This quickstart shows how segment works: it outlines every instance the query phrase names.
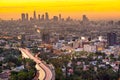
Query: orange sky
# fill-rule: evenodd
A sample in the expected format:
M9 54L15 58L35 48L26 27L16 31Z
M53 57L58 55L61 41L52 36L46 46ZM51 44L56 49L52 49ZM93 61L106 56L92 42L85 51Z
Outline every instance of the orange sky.
M0 0L0 18L5 19L9 19L13 18L16 19L20 18L22 12L28 13L32 16L33 15L33 11L36 10L36 12L42 14L46 12L48 12L50 16L50 17L54 15L58 15L60 12L62 15L62 17L72 16L70 17L80 19L83 14L85 14L91 19L120 19L120 0Z

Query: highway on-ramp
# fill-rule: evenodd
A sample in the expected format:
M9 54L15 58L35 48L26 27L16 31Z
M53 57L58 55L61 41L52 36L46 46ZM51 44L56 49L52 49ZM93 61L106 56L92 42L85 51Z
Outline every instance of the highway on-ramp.
M41 62L43 61L41 61L36 57L33 56L27 48L26 49L22 48L19 48L20 52L21 50L22 56L26 57L24 58L29 58L36 62L37 66L36 64L37 69L39 69L40 74L39 72L40 76L39 74L39 80L54 80L54 77L52 72L51 69L44 64Z

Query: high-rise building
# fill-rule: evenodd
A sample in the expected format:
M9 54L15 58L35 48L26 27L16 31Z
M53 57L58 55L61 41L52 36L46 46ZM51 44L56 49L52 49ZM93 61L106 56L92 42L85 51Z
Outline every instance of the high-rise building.
M71 19L69 15L66 19L66 21L71 21Z
M61 21L61 14L59 14L59 21Z
M21 20L24 21L26 20L25 15L23 12L21 15Z
M38 20L40 20L40 14L38 14Z
M42 36L42 41L45 43L49 43L50 41L50 37L49 33L43 33Z
M28 21L29 20L28 13L26 13L26 20Z
M108 46L112 46L116 44L117 42L117 37L116 33L107 33L107 38Z
M44 13L41 17L41 20L44 20Z
M87 15L83 15L82 19L83 23L85 23L89 21L89 19L85 16Z
M53 16L53 21L58 21L58 17L57 16Z
M34 11L33 18L35 21L36 19L36 11Z
M30 21L34 20L32 19L34 18L30 17Z
M49 16L47 12L45 14L45 20L49 20Z

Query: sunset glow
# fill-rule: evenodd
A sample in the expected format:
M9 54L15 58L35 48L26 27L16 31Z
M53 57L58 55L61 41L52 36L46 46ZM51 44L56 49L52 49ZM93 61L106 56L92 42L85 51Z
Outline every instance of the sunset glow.
M45 14L43 13L48 12L50 16L50 17L54 15L59 15L59 13L61 13L63 18L64 17L71 16L73 18L75 18L80 19L83 14L85 14L92 19L120 19L120 0L0 0L0 18L5 19L9 19L13 18L16 19L20 18L20 16L22 12L29 13L31 17L33 15L33 11L36 10L36 12L40 14Z

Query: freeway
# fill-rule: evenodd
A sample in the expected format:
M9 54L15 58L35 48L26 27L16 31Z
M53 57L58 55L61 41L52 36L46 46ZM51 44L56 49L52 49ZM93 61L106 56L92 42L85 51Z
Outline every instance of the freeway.
M52 71L51 72L50 68L48 68L45 64L41 63L43 62L41 61L36 57L33 56L28 49L19 48L20 52L21 50L22 56L26 57L24 58L29 58L36 62L37 65L36 66L37 70L38 68L40 73L39 79L42 80L54 80L53 76L54 78Z

